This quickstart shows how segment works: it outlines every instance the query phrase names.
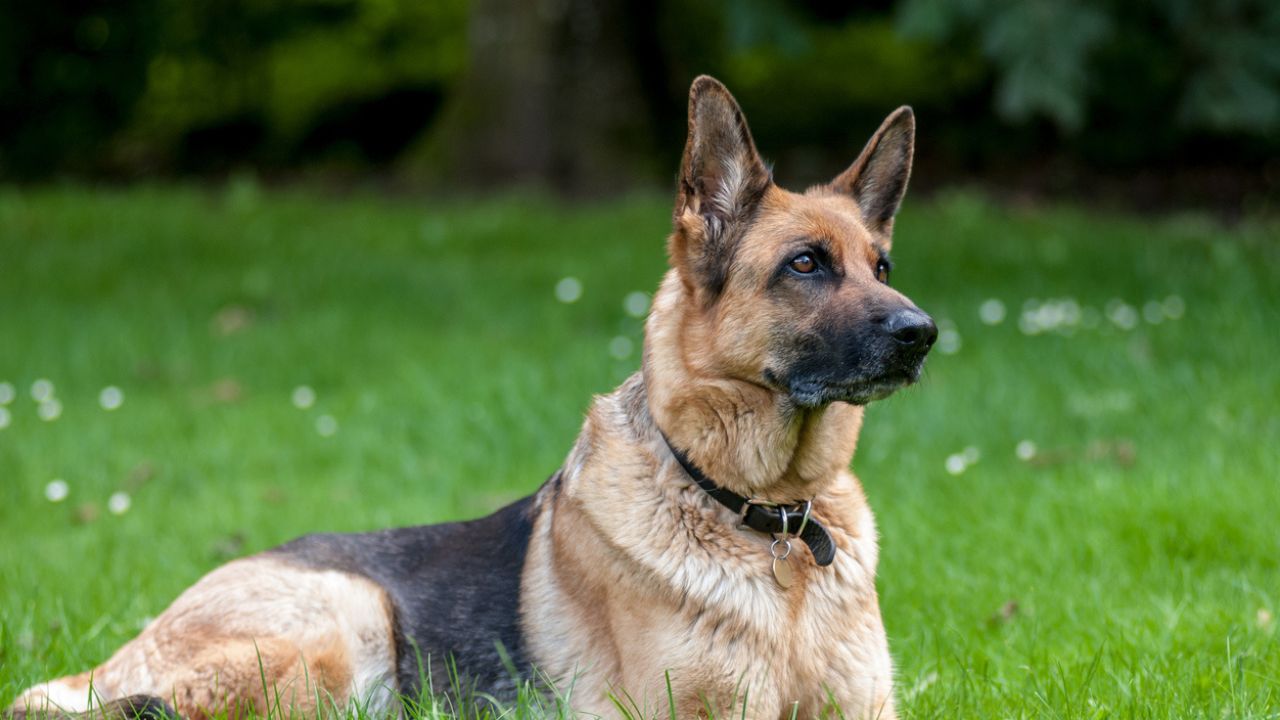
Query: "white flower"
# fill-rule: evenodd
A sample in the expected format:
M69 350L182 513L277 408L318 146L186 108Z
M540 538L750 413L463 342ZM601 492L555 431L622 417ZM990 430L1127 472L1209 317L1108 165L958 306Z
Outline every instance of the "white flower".
M315 427L318 434L323 437L332 437L338 430L338 422L332 415L324 414L316 418Z
M980 304L978 313L979 317L984 324L992 326L1002 323L1006 316L1006 309L1004 304L999 299L991 298Z
M307 409L313 406L316 400L316 393L312 388L306 385L299 385L292 391L291 400L293 405L299 409Z
M624 299L623 306L626 313L633 317L640 318L644 316L648 310L650 302L649 294L641 291L635 291L628 294Z
M57 503L66 499L69 494L69 486L67 482L60 478L49 481L45 488L45 497L51 502Z
M965 458L962 454L953 454L948 456L945 462L945 468L948 473L954 476L958 476L964 472L967 466Z
M625 336L616 336L609 342L609 349L610 355L619 360L625 359L631 355L633 348L633 343L631 339Z
M5 381L7 382L0 382L0 405L7 405L13 401L16 395L15 389L12 383Z
M1130 330L1137 326L1139 318L1138 310L1118 299L1113 299L1107 303L1106 310L1106 314L1113 324L1124 330Z
M55 398L50 398L45 401L40 403L37 408L37 413L40 418L48 423L57 420L60 416L62 412L62 404Z
M115 515L122 515L129 510L131 503L131 498L127 492L119 491L112 494L109 498L107 504L108 510Z
M1068 326L1074 326L1080 323L1082 315L1082 309L1076 300L1072 298L1066 298L1060 301L1059 306L1061 313L1061 323Z
M954 327L947 326L940 329L937 339L937 345L938 351L945 355L953 355L957 353L962 345L960 334Z
M1069 298L1047 299L1042 303L1035 299L1030 299L1024 303L1018 323L1020 331L1027 335L1037 335L1044 332L1056 331L1070 335L1087 313L1087 309L1083 309L1075 299Z
M1164 320L1164 310L1161 302L1153 300L1144 304L1142 311L1142 315L1148 324L1158 324Z
M104 410L111 411L118 409L123 404L124 398L123 392L119 387L113 386L107 386L100 391L99 398L99 404Z
M577 278L569 276L560 280L555 287L555 296L561 302L566 304L575 302L581 297L583 290L581 282Z
M53 398L54 392L54 385L49 379L41 378L33 382L30 392L32 399L39 403L43 403Z
M1016 445L1015 452L1016 457L1024 461L1028 461L1034 458L1037 453L1037 448L1035 443L1030 440L1022 440Z
M1038 311L1024 309L1019 318L1018 326L1020 331L1024 334L1029 336L1039 334L1042 329L1039 323L1039 319Z

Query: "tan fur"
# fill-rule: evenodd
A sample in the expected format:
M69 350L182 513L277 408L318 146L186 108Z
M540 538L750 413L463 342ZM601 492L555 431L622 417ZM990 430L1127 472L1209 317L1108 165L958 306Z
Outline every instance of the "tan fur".
M124 696L139 694L154 695L172 704L184 718L205 718L222 713L236 716L248 711L260 714L295 711L312 715L358 701L382 708L390 705L394 666L390 609L384 593L369 581L345 573L297 568L270 558L260 557L237 560L215 570L191 587L141 633L93 671L35 686L21 694L12 705L16 710L82 712Z

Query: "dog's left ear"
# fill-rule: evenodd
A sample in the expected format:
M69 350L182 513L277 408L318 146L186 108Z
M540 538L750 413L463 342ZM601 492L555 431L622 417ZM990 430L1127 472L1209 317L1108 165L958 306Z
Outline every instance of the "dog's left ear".
M887 237L891 235L893 220L905 194L911 170L914 148L915 126L914 114L910 107L904 105L889 115L869 141L858 158L851 166L831 182L830 188L837 192L852 196L858 204L868 229Z

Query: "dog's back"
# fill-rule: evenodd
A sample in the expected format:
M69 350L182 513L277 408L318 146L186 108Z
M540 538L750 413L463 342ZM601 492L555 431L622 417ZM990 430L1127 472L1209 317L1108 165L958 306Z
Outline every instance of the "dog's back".
M531 530L532 496L516 502L484 518L471 521L395 529L358 534L321 534L305 536L263 554L281 561L316 570L332 570L367 578L386 592L395 636L397 689L412 699L417 697L425 680L435 692L470 691L503 699L513 698L516 678L527 675L528 665L518 621L521 575ZM470 687L453 688L459 680Z

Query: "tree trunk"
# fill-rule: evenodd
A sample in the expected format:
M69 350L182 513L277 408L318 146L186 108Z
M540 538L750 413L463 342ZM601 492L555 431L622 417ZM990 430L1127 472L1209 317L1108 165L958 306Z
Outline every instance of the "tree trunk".
M635 29L626 0L475 0L468 28L469 66L463 82L453 90L451 106L433 135L430 174L453 188L490 189L520 185L542 187L573 195L608 195L653 179L653 127L631 43Z

